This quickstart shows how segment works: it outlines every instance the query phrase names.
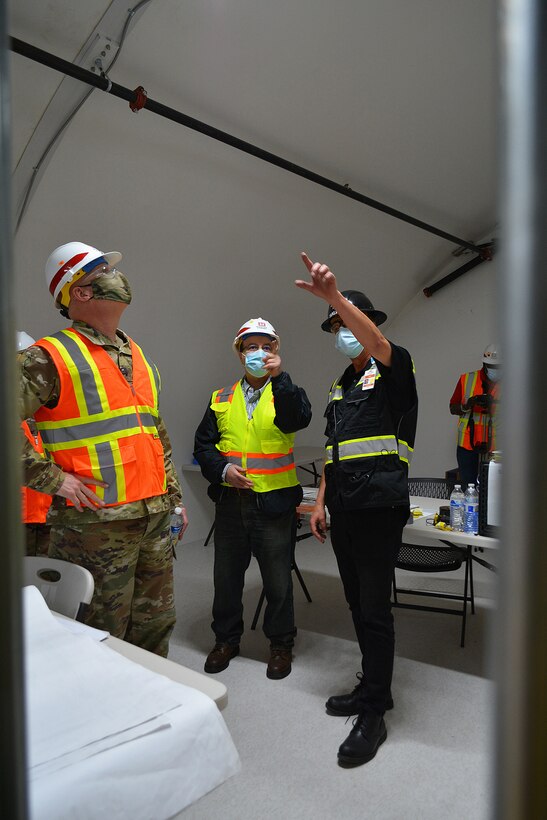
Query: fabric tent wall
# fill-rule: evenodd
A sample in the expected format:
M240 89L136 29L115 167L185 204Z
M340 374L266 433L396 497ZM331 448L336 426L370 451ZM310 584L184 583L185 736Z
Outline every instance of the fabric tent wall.
M497 327L497 298L498 259L484 263L428 298L419 292L410 302L389 328L389 337L410 350L415 364L419 398L419 417L415 450L410 473L415 476L426 475L443 476L446 470L457 466L456 457L456 439L457 417L450 415L449 402L460 374L482 367L482 354L488 343L499 343Z
M272 321L281 335L283 364L296 382L306 388L315 412L311 425L298 438L299 444L323 444L324 404L330 382L341 372L345 363L334 349L333 339L319 329L327 305L298 291L292 283L305 273L298 252L306 250L312 258L330 262L342 286L364 290L374 303L393 317L409 305L392 325L386 324L388 335L410 349L416 360L421 387L421 429L427 419L427 436L420 436L416 458L422 473L436 468L439 447L446 445L445 468L455 463L452 456L455 433L446 405L459 372L477 364L484 345L490 341L477 327L484 323L471 282L487 280L493 263L482 266L428 301L420 290L449 257L452 245L144 112L131 116L118 101L96 92L70 125L32 200L15 242L17 324L36 338L65 325L54 309L45 286L43 264L54 246L75 238L106 250L120 250L125 255L120 267L131 278L134 300L121 325L134 336L159 366L163 377L162 408L174 448L177 467L191 459L194 432L213 389L234 382L242 372L230 346L239 324L258 314ZM213 516L203 480L196 473L183 475L191 520L188 539L204 537ZM447 334L457 304L459 340L470 342L466 361L452 334ZM428 375L437 359L443 358L444 388ZM440 411L429 424L427 394L437 392ZM435 435L436 444L426 449L419 444ZM136 128L128 126L128 116L139 117Z

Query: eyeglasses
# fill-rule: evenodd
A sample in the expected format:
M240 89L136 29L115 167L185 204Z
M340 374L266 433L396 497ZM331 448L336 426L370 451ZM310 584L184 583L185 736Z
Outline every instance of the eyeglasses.
M85 281L81 283L83 286L91 284L94 280L102 276L109 277L113 277L119 273L118 269L107 264L102 264L88 274L84 277Z

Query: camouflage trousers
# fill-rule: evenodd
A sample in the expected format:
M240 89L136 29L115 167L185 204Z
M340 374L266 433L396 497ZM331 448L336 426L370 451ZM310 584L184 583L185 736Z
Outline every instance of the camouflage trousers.
M108 630L112 635L160 655L167 657L169 638L175 623L173 576L173 550L170 538L170 512L166 511L134 519L77 525L63 526L56 523L51 526L49 556L81 565L92 573L96 585L86 623L97 628Z
M25 554L28 556L47 556L48 552L50 537L50 526L45 524L35 523L30 524L25 524Z

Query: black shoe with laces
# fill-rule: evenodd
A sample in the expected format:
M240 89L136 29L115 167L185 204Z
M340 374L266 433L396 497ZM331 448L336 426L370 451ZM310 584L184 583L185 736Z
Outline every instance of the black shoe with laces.
M340 695L330 696L325 705L327 713L336 716L350 716L359 713L363 707L363 699L365 682L362 673L357 673L358 683L355 687L352 692ZM390 696L385 706L386 711L394 708L393 700Z
M369 711L364 711L354 721L353 727L349 735L339 748L338 755L338 761L340 765L345 767L361 765L370 761L376 754L379 747L387 738L387 730L382 716Z

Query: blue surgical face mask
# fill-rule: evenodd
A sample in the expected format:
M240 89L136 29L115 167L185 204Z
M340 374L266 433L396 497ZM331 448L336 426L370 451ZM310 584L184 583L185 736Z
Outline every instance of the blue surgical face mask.
M267 372L262 366L265 359L268 354L260 349L245 354L245 370L254 377L263 377Z
M500 377L500 373L498 367L490 367L486 366L485 368L487 377L490 381L494 382L498 381Z
M363 352L364 348L347 327L341 327L338 331L336 335L335 347L338 351L352 359L356 358Z

